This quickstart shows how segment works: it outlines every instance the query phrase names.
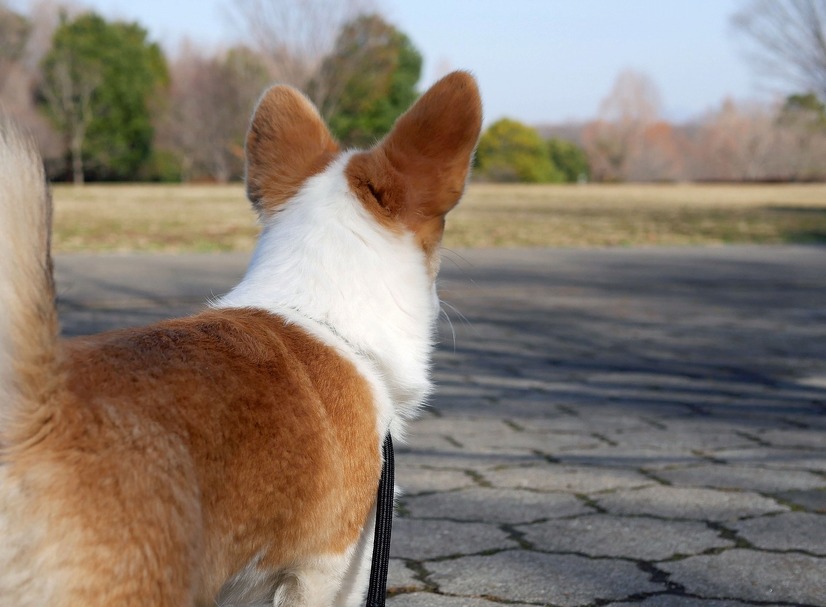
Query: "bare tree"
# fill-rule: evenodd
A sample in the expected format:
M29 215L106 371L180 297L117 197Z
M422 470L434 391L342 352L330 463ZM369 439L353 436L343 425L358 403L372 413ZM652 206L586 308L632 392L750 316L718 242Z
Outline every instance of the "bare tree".
M93 118L92 105L92 97L102 81L102 66L90 61L84 61L80 67L73 53L69 52L56 57L55 61L48 64L41 88L51 115L59 130L65 134L67 148L70 154L73 183L77 185L84 183L83 158L82 150L88 127Z
M307 92L313 82L311 98L320 107L329 105L329 99L339 90L331 80L317 77L324 58L329 55L344 24L362 13L372 11L373 0L234 0L227 6L230 18L242 34L246 44L266 58L271 79L289 84Z
M640 147L644 145L646 130L658 121L661 106L659 94L653 81L644 74L631 70L625 70L618 75L611 90L601 103L598 120L588 125L583 133L583 145L589 157L595 179L606 181L619 181L629 179L632 159L640 156Z
M65 148L61 138L55 131L49 121L37 107L34 92L40 79L40 61L51 45L52 35L59 22L59 6L67 6L70 12L76 11L66 0L60 5L54 0L33 0L27 3L27 13L16 15L9 10L10 3L0 0L0 101L5 111L35 137L42 155L50 168L60 166Z
M0 91L2 91L8 75L23 54L31 26L24 17L9 9L6 2L0 0Z
M751 46L749 56L759 71L767 76L787 82L799 90L815 92L821 99L826 100L826 0L752 0L731 19L736 30L747 39Z
M156 124L156 141L159 147L170 151L180 158L182 177L185 181L205 178L221 182L240 177L243 169L243 141L250 113L257 98L267 81L266 71L256 54L243 47L236 47L218 56L211 56L189 44L184 44L171 66L171 88L164 110Z
M756 181L782 178L781 162L784 154L780 145L779 134L773 109L757 104L743 104L727 98L721 105L719 109L711 112L702 119L695 149L696 157L693 162L694 177L701 180L726 181Z
M88 10L81 4L72 0L31 0L28 4L27 17L31 25L31 30L28 38L23 61L28 69L32 71L37 71L39 64L52 46L52 39L55 31L59 26L63 18L71 20L79 16Z
M686 144L678 129L668 122L664 121L659 121L646 125L640 134L640 139L630 150L626 168L626 179L630 181L679 181L686 178L685 165Z
M636 125L649 124L657 120L661 112L661 101L659 92L655 83L646 74L630 69L626 69L619 73L610 91L600 104L599 117L604 120L629 125Z
M60 44L55 38L56 29L68 23L77 9L73 4L62 5L50 0L44 0L33 5L33 29L27 50L27 61L33 70L40 70L37 79L39 83L38 90L43 102L43 109L63 139L64 150L68 151L70 171L74 185L84 184L84 168L83 147L88 128L94 117L92 109L92 98L103 80L103 66L100 60L82 56L75 46L65 40Z

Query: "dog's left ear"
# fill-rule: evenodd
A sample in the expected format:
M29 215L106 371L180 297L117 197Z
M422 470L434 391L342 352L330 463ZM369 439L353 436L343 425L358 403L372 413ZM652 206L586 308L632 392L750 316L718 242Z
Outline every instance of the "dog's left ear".
M272 214L285 202L295 195L307 178L322 171L338 153L339 147L322 120L313 104L301 93L289 86L277 85L265 92L255 110L246 139L246 172L247 194L255 209L262 215Z
M351 188L371 211L381 220L391 225L396 222L418 234L425 247L440 238L445 214L454 207L463 193L473 153L479 137L482 120L481 98L475 80L468 72L452 72L436 83L404 114L398 119L392 131L373 149L353 156L346 170Z

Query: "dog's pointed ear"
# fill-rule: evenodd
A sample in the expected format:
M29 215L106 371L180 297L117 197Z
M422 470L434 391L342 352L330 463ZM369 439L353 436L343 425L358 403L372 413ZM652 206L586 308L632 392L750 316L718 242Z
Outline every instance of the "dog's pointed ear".
M444 216L458 201L464 190L473 154L480 134L482 119L481 99L475 80L468 72L452 72L436 83L404 114L398 119L391 132L374 149L353 156L346 169L351 189L379 219L390 223L399 221L418 234L423 243L436 237L440 239Z
M262 215L270 215L296 193L307 178L322 171L337 154L339 147L322 120L314 105L301 93L289 86L279 85L271 88L264 93L255 110L246 139L246 182L247 194L255 209Z

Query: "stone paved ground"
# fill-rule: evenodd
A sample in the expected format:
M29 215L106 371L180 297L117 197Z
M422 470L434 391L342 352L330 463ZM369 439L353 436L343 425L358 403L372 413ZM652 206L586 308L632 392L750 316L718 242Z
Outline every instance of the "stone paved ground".
M398 481L405 488L394 533L390 581L392 607L488 607L497 604L574 606L739 607L746 605L826 606L826 249L811 247L735 247L703 249L484 251L449 253L444 263L442 297L453 327L444 322L434 371L440 387L429 410L411 428L408 446L398 449ZM57 259L65 333L76 334L151 320L196 309L204 297L226 290L244 269L242 256L63 258Z

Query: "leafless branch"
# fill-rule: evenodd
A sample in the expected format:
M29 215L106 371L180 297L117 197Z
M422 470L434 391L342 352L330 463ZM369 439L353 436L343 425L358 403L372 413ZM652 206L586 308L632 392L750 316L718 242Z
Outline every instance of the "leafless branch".
M733 27L749 42L748 58L763 76L790 84L799 90L815 92L822 99L826 99L826 0L752 0L732 18Z
M234 0L228 6L229 17L243 38L243 42L267 58L272 78L305 90L317 72L324 58L332 49L337 35L344 23L373 6L371 0Z

